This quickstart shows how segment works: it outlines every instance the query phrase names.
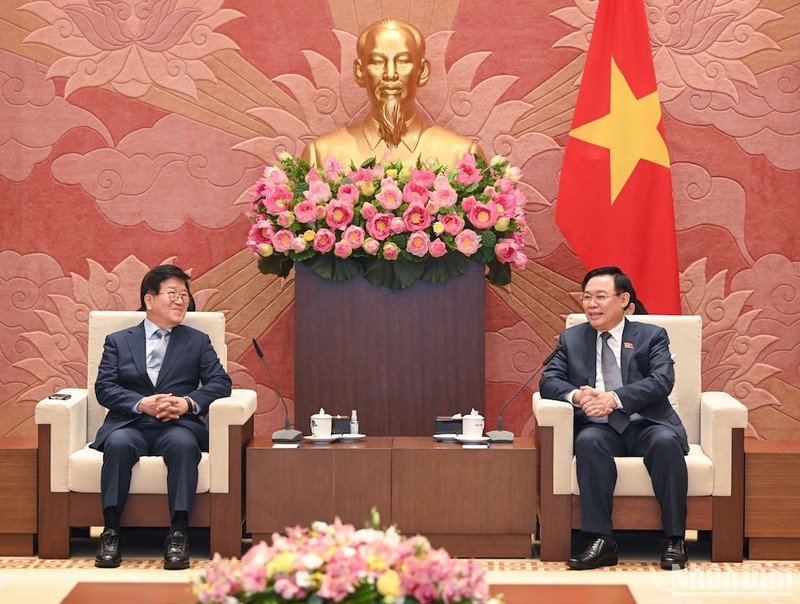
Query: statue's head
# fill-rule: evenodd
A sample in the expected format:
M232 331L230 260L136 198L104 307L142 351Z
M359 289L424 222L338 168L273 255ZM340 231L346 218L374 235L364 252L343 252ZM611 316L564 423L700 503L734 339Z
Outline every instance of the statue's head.
M378 119L384 140L391 144L397 145L405 129L405 121L414 114L417 88L426 84L430 74L430 63L425 57L425 42L421 33L414 26L399 20L385 19L368 26L360 35L357 42L357 57L354 62L354 72L356 83L365 88L373 109L373 115Z

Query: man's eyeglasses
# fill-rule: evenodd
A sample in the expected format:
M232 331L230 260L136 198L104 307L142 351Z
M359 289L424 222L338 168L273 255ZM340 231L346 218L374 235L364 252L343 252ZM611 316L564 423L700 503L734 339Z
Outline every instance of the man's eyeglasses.
M188 302L190 298L189 294L183 292L179 293L174 291L168 291L166 292L160 292L155 295L167 295L172 302L178 302L182 304Z
M583 294L580 299L583 304L589 304L593 301L598 302L596 303L601 304L613 297L621 295L620 293L616 293L611 295L605 293L593 294L595 295L587 294Z

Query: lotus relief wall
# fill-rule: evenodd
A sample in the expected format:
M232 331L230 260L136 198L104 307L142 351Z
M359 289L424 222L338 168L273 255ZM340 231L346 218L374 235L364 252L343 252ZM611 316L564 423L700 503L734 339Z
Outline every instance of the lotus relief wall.
M85 384L88 311L137 308L139 280L148 267L169 260L191 270L198 308L227 312L230 367L236 386L258 389L257 433L268 434L282 423L280 404L248 343L257 336L291 406L293 393L294 281L262 276L243 246L249 223L244 216L247 189L277 152L299 153L307 140L357 118L366 110L366 96L352 81L355 36L365 25L385 15L412 21L425 34L434 73L418 96L424 114L437 123L475 138L489 155L504 154L523 169L534 260L506 289L487 285L486 396L490 428L499 407L548 353L567 313L581 309L574 296L584 270L555 227L554 213L560 165L598 2L577 0L512 1L504 3L403 1L362 6L338 0L304 2L239 0L6 0L0 7L0 196L2 202L0 280L0 435L34 435L34 403L57 388ZM800 199L800 12L780 1L646 0L672 170L683 311L704 316L703 388L730 391L750 408L750 435L769 439L796 438L800 424ZM506 425L520 435L533 431L528 391L508 409Z

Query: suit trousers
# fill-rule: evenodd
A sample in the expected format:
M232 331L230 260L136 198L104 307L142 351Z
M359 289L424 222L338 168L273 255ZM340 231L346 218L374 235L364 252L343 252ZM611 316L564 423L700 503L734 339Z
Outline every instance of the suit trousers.
M148 415L143 415L134 422L110 433L102 446L103 462L101 473L102 508L116 506L121 517L129 493L132 469L142 455L162 456L168 470L167 484L170 518L178 511L190 513L194 502L198 479L198 467L201 457L201 448L194 433L178 421L164 422Z
M612 533L612 518L613 494L617 479L617 472L614 457L635 456L642 457L651 479L655 495L661 508L663 529L666 536L684 537L686 525L688 481L688 473L681 440L677 432L670 427L645 420L631 421L621 435L607 424L591 423L577 426L574 447L576 458L582 517L581 529L584 533L610 537Z

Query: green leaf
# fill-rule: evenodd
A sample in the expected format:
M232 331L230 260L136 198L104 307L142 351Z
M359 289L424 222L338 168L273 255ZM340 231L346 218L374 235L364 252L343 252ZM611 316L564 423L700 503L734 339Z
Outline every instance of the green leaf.
M283 278L287 277L294 263L291 259L284 255L279 253L275 253L268 257L261 257L258 261L258 269L264 274L273 274Z
M496 285L508 285L511 281L511 265L508 263L502 263L496 259L489 263L489 271L486 278L492 283Z
M360 262L351 258L344 259L337 257L331 253L325 253L304 261L304 264L313 270L320 276L331 281L340 282L351 278L359 274L361 270Z
M429 259L426 263L426 270L421 279L430 284L437 284L442 283L467 271L472 263L472 260L459 252L453 251L437 259Z
M420 279L425 271L425 263L413 263L401 258L393 261L371 258L364 261L364 276L372 285L387 287L391 289L405 289Z
M373 155L373 157L369 158L366 160L361 164L361 168L371 168L375 166L376 164L376 159Z

